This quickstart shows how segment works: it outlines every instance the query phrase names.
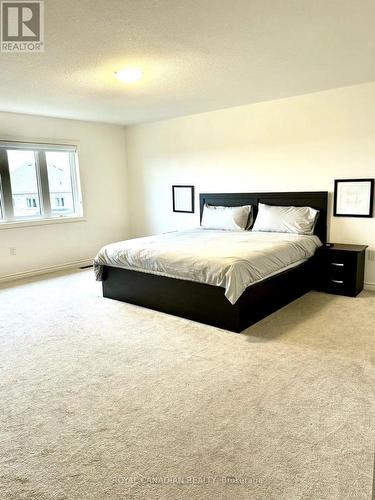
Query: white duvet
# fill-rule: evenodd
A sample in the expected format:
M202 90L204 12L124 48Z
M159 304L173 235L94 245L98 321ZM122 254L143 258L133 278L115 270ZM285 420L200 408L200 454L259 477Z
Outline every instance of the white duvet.
M321 243L318 237L291 234L243 231L229 231L199 229L181 231L123 241L107 245L100 250L94 261L96 278L101 281L103 265L126 269L208 284L225 288L225 296L233 305L247 287L284 270L295 266L303 262L313 255Z

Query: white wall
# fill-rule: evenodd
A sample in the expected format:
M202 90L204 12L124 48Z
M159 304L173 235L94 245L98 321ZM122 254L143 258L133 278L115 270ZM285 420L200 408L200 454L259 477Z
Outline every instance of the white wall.
M327 190L332 192L335 178L356 178L375 177L375 83L371 83L280 100L233 108L154 123L130 127L126 131L126 140L129 181L131 235L137 236L199 225L198 209L194 215L172 213L171 184L195 184L197 193L196 206L199 192L227 192ZM375 248L375 218L367 219L330 217L330 240L335 242L362 243ZM375 262L367 261L366 282L375 283Z
M33 139L78 142L80 171L84 208L84 216L87 221L19 228L0 229L0 278L6 276L93 258L100 247L109 242L126 238L128 234L128 221L126 159L123 127L110 125L7 113L0 113L0 138L8 137L24 139ZM16 256L10 256L10 247L16 248Z

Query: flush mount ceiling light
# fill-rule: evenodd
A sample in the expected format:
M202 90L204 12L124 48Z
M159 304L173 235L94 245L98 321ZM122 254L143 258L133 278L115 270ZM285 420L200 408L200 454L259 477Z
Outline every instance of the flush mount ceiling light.
M142 71L140 68L136 67L128 67L130 68L125 68L114 73L117 79L124 83L131 84L135 83L141 79L142 75Z

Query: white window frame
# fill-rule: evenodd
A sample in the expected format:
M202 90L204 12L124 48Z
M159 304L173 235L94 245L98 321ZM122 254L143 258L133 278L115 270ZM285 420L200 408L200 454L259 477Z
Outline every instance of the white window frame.
M66 145L43 143L34 143L10 141L0 141L0 194L2 217L0 211L0 229L12 227L22 227L32 225L41 225L52 223L70 222L84 220L83 215L83 208L79 170L77 147L76 145ZM11 184L7 150L26 150L34 152L40 207L40 215L27 216L14 216ZM69 152L74 212L67 215L53 215L51 208L51 196L49 190L49 184L46 157L46 152Z

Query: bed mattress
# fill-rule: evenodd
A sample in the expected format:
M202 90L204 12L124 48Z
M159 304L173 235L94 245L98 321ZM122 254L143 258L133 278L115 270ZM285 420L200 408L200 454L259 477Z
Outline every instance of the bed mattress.
M117 242L104 246L94 259L94 268L97 280L102 280L103 266L107 266L160 275L173 278L193 281L223 287L228 300L233 304L238 300L247 287L281 272L298 265L312 257L321 243L317 236L245 231L223 231L198 228Z

